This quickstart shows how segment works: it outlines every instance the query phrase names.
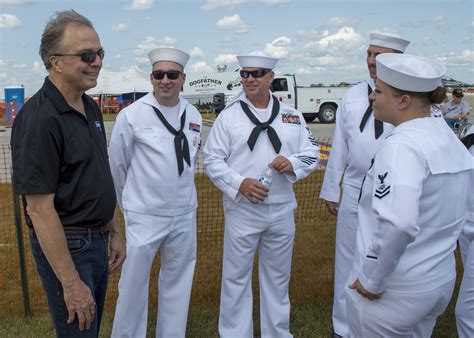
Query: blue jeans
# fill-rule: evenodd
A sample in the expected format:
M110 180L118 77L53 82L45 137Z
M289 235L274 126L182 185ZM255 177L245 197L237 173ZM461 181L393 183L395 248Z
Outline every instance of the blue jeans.
M445 118L445 120L450 127L453 128L454 128L454 124L458 122L460 122L460 120L456 118Z
M32 251L41 280L47 296L49 308L57 337L98 337L104 306L107 286L108 274L108 233L104 234L89 234L83 235L66 235L67 242L73 261L82 281L89 286L96 303L96 316L89 330L80 331L77 318L71 324L67 324L68 312L64 299L62 286L51 267L42 250L35 234L31 234L30 241Z

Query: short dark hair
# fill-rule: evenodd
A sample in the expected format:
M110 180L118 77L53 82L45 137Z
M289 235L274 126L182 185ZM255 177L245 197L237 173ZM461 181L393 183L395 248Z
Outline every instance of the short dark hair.
M57 12L54 14L46 25L42 35L39 53L47 70L51 69L50 57L52 53L57 53L66 28L69 24L76 24L86 26L94 30L94 28L90 20L71 9L66 11Z

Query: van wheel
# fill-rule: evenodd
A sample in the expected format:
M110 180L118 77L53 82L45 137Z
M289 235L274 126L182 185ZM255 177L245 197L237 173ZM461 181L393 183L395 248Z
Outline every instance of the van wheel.
M303 116L306 122L311 122L316 119L316 118L318 114L314 113L304 113Z
M319 121L322 123L334 123L336 119L336 112L337 108L335 105L331 104L323 104L320 109L318 116Z

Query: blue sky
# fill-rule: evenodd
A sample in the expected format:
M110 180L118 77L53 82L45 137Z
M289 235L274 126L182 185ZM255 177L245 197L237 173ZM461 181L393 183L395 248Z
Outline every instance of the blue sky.
M474 84L474 0L399 0L395 1L379 0L356 1L352 0L148 0L0 0L0 97L3 97L3 86L24 85L26 94L30 95L40 88L46 73L38 53L40 37L45 24L54 12L72 8L90 19L98 32L105 50L104 69L112 71L124 71L137 66L145 75L151 70L146 54L157 46L173 46L192 53L186 72L214 71L217 64L226 64L230 70L238 67L235 56L255 50L261 50L281 59L276 69L279 73L295 73L300 85L323 82L327 85L344 81L352 83L360 81L368 76L365 64L365 54L370 32L390 33L412 41L405 52L438 59L446 65L448 77Z

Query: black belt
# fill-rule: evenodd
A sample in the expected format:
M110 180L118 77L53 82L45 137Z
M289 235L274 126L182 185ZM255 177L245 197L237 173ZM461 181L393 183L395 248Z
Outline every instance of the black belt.
M67 235L82 235L95 234L99 234L103 235L109 231L109 224L104 225L96 227L91 227L69 226L63 226L64 233ZM32 226L31 228L29 228L31 234L35 234L35 230Z

